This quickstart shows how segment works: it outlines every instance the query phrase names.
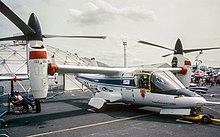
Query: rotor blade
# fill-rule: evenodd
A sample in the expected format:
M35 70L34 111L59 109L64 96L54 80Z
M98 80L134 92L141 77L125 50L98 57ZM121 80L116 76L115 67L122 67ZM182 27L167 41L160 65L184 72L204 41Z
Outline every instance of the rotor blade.
M43 34L43 38L89 38L100 39L104 39L108 36L78 36L64 35L49 35L45 34L44 36Z
M26 40L26 37L23 35L19 35L21 36L14 36L10 37L0 38L0 41L5 41L18 40Z
M1 1L0 2L0 10L2 13L3 14L14 24L22 31L24 35L28 35L35 34L35 31L23 21L10 9Z
M161 57L166 57L172 55L174 53L168 53L170 54L166 54Z
M176 51L176 50L168 48L164 46L159 45L148 42L140 40L140 41L137 42L140 43L153 46L156 47L162 48L165 49L172 51Z
M191 49L183 50L184 53L187 53L199 51L207 50L220 49L220 47L214 47L212 48L205 48L195 49Z

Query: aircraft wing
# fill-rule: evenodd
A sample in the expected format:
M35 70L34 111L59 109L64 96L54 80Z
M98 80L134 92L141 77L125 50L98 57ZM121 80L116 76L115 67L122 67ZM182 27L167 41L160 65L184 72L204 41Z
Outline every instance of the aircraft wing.
M19 76L15 75L13 76L7 75L1 75L0 77L0 81L6 81L15 80L13 81L20 80L28 80L29 79L28 75L17 75Z
M138 68L119 68L97 67L80 66L76 66L64 65L57 65L58 69L57 67L57 72L60 73L82 73L93 74L97 74L114 75L118 75L122 73L126 73L131 72L137 69Z
M176 68L139 68L142 69L144 71L154 71L158 70L165 71L171 71L172 73L176 73L181 71L183 69L178 67Z
M140 69L136 68L116 68L106 67L102 67L80 66L63 65L57 65L57 72L60 73L82 73L93 74L97 74L114 75L118 75L124 73L134 72L135 71ZM174 73L180 72L183 69L179 68L142 68L139 70L148 71L153 71L157 70L170 71Z
M17 75L13 76L5 75L0 75L0 81L6 81L15 80L13 81L20 80L28 80L29 79L28 75ZM55 79L55 76L48 76L48 79Z

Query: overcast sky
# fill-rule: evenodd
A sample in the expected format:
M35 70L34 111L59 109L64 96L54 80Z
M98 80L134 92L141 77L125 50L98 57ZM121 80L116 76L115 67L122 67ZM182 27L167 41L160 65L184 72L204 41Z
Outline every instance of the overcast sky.
M142 45L137 43L138 40L143 40L163 45L173 49L177 38L181 39L184 49L204 47L220 47L220 0L15 0L1 0L5 3L22 19L27 22L29 17L32 12L36 14L41 25L42 30L44 34L86 35L104 35L109 36L104 40L82 39L44 39L44 43L61 49L77 53L81 56L92 57L109 65L116 66L123 66L123 48L122 41L126 40L128 44L127 51L128 65L130 66L165 62L170 63L172 57L163 58L160 56L171 52L161 49ZM1 14L0 15L0 37L10 36L21 31ZM206 51L200 57L204 65L213 66L220 66L220 50L216 50L214 51ZM191 53L184 55L194 62L195 58L198 53Z

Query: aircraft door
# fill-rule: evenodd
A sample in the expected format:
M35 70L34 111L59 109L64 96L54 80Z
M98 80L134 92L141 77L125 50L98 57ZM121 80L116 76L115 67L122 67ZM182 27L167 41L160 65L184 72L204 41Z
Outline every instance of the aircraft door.
M142 73L138 74L135 74L135 84L137 88L141 89L150 90L150 75L147 73Z
M123 75L122 73L121 82L121 91L123 100L127 101L127 103L132 104L135 102L134 95L134 80L132 74L128 74L124 73Z
M142 72L140 73L136 73L134 76L134 81L136 89L134 91L134 95L135 103L143 104L147 102L145 101L149 101L149 98L148 93L152 92L151 91L150 79L151 73L146 72Z

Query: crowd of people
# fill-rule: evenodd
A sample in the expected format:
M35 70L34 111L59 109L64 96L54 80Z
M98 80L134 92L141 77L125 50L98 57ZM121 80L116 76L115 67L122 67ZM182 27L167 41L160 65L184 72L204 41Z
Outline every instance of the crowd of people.
M196 76L192 77L191 82L194 83L195 83L200 86L215 86L220 84L219 81L220 83L220 75L212 74L208 74L210 75L205 75L201 77L194 77Z

